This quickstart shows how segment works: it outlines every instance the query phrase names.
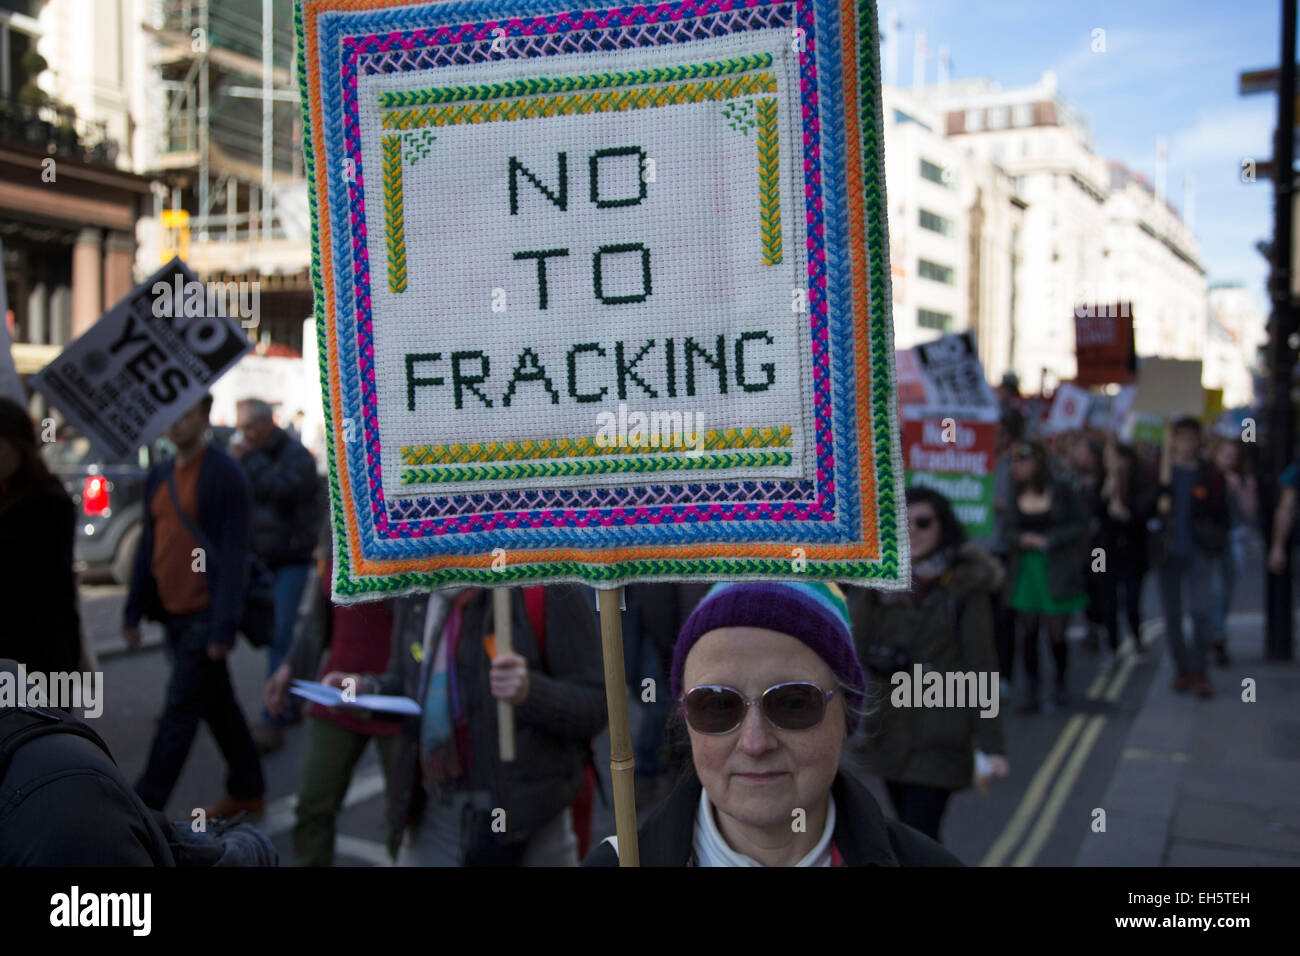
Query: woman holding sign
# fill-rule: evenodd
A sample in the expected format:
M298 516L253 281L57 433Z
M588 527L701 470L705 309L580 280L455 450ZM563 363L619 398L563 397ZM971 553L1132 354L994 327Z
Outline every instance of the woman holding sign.
M845 598L837 586L820 583L716 584L688 619L675 644L671 676L672 692L689 734L692 764L685 777L637 830L642 866L960 866L958 860L929 838L903 824L887 820L868 790L840 768L841 748L858 723L866 680L854 649ZM616 866L618 861L617 839L610 836L590 853L584 866Z

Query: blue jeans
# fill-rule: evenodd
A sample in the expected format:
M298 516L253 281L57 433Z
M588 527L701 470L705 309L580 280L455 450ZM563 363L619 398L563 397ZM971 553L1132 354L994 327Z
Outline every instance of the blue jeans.
M311 565L306 564L280 566L274 570L274 632L271 645L268 650L268 679L283 662L291 646L298 611ZM285 725L293 721L296 707L292 707L279 718L273 718L263 709L262 718L264 723Z
M170 652L171 671L166 693L164 710L154 737L146 768L135 788L147 807L164 810L189 754L200 720L206 721L228 765L226 791L235 799L251 799L264 795L264 783L259 756L233 689L226 660L212 661L206 653L211 636L211 620L208 610L171 619L166 625L166 642Z
M1165 620L1165 627L1175 664L1179 669L1201 672L1206 670L1213 636L1215 595L1216 591L1214 558L1197 550L1190 555L1169 555L1158 571L1158 576ZM1190 645L1186 642L1183 625L1183 592L1184 584L1188 590L1189 605L1193 623L1193 640Z

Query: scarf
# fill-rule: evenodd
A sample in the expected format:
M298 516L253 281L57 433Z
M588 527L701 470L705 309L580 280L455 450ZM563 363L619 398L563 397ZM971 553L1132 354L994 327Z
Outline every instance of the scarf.
M476 588L463 588L452 593L451 604L431 666L421 715L420 744L421 762L427 782L456 780L463 776L472 757L469 741L469 728L460 694L456 675L458 654L463 630L462 625L465 606L478 593ZM429 613L436 613L431 602Z
M693 838L694 847L693 860L695 865L705 867L759 867L761 863L732 849L717 827L707 791L702 789ZM828 793L828 805L826 823L819 842L794 866L799 867L818 867L843 866L843 860L832 841L836 819L836 809L833 795Z
M910 590L897 592L880 592L880 601L885 604L915 604L926 598L952 566L955 559L955 548L939 548L922 558L912 562L912 585Z

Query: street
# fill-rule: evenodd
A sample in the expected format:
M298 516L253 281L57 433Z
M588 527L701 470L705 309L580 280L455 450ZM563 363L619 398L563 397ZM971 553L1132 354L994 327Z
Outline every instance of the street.
M1166 652L1153 576L1148 576L1144 598L1144 630L1157 644L1143 659L1128 659L1110 675L1099 671L1097 655L1084 648L1079 627L1071 632L1070 691L1075 703L1061 711L1028 716L1016 714L1011 701L1001 701L1012 776L993 785L987 797L972 788L953 797L944 825L944 843L968 865L1017 866L1073 866L1093 833L1094 808L1108 806L1104 798L1116 778L1136 763L1190 760L1189 755L1128 746L1130 735L1152 688L1152 680ZM95 728L105 737L128 780L134 780L144 767L168 672L156 626L146 626L144 650L124 654L117 628L124 596L121 588L95 585L82 587L83 626L100 653L107 699ZM359 766L339 820L336 865L387 865L382 780L376 749L369 749ZM1260 586L1262 557L1258 541L1252 541L1233 608L1233 666L1213 673L1220 699L1211 703L1186 701L1190 706L1211 707L1230 696L1241 675L1259 664L1263 648ZM263 759L269 805L258 825L273 838L285 866L292 861L291 827L305 730L291 727L285 748ZM178 820L220 795L224 762L206 726L200 732L167 811ZM230 658L233 679L246 714L254 719L260 711L266 656L242 641ZM593 842L613 832L613 810L597 798L593 816ZM598 741L597 764L609 795L608 738ZM630 695L634 727L640 715L639 697ZM883 806L889 807L878 781L870 781ZM1300 863L1300 858L1278 856L1276 862Z

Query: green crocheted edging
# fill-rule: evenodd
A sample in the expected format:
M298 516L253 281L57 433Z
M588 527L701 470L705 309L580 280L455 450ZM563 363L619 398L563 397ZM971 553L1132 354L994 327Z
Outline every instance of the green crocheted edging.
M674 82L735 74L772 67L773 56L765 53L691 65L564 77L543 77L492 84L440 87L406 91L386 91L379 94L378 106L385 109L448 103L469 100L483 100Z

